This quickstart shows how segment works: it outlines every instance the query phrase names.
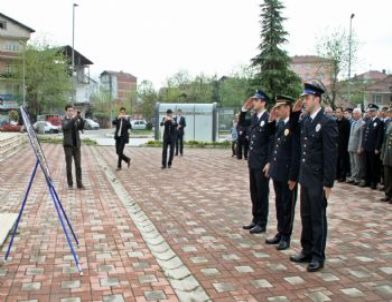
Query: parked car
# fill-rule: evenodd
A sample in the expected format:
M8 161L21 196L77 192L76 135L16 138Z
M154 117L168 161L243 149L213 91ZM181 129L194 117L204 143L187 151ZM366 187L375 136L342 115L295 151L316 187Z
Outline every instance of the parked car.
M33 127L36 132L41 133L59 133L61 128L60 126L56 126L47 121L37 121L37 122L33 124Z
M132 120L131 123L132 129L135 130L143 130L147 129L147 122L144 120Z
M98 123L91 119L87 118L85 120L84 129L89 130L98 130L100 127L99 123Z

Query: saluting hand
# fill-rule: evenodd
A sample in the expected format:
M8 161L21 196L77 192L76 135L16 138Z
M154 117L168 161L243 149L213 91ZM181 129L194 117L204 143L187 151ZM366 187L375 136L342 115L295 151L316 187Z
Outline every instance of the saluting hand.
M250 110L253 108L253 100L254 99L250 98L246 100L243 106L245 109Z
M300 98L298 99L297 100L293 106L292 111L295 112L300 112L302 109L303 104L303 100Z
M271 111L269 121L271 122L276 121L277 117L276 108L273 108Z

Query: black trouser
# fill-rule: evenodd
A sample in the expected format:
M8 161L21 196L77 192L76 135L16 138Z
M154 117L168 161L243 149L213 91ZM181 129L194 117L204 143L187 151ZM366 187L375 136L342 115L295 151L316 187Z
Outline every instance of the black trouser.
M261 226L262 227L266 227L267 223L269 207L269 178L265 177L261 169L253 169L249 168L250 184L250 191L251 195L252 207L253 222Z
M75 163L76 177L76 182L78 187L82 186L82 180L81 159L81 154L80 147L76 147L64 146L65 156L66 162L66 166L67 180L68 186L73 186L72 167L72 160L73 158Z
M392 198L392 166L384 166L383 171L384 169L384 187L385 195L390 198Z
M290 241L291 236L292 232L294 219L296 202L297 196L297 186L291 191L288 186L288 182L274 181L273 182L276 199L275 200L276 209L277 225L278 235L282 240Z
M376 155L374 151L365 151L365 156L366 172L366 176L365 181L366 179L366 185L374 186L378 186L377 185L380 180L380 164L381 166L380 160L380 156Z
M125 161L127 164L130 160L130 158L124 155L124 149L126 144L124 140L120 138L116 138L116 152L118 156L118 163L117 167L120 168L122 167L122 161Z
M301 187L301 204L300 209L302 225L301 242L303 255L311 255L314 260L325 261L325 251L327 235L327 219L326 214L327 202L322 185L321 183L319 187L307 187L303 185Z
M178 134L176 140L176 154L177 156L180 152L180 154L183 155L183 142L184 134Z
M350 172L350 169L349 162L350 164L348 151L339 151L337 159L337 164L336 177L338 180L341 179L345 179L349 172Z
M234 157L237 153L236 152L237 145L237 141L233 141L232 144L232 154Z
M165 167L168 165L171 166L172 164L173 159L174 155L174 141L171 139L165 139L163 142L162 162L162 166ZM167 161L167 152L168 148L170 148L169 154L169 158Z
M239 139L237 143L237 158L241 160L243 155L246 160L248 156L249 144L248 140L244 139Z

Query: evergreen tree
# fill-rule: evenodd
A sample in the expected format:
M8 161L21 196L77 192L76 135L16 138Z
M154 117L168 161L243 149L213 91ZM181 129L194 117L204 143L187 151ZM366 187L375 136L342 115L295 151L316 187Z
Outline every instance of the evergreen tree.
M287 42L288 33L284 30L282 22L286 19L280 14L284 7L280 0L265 0L260 6L262 10L261 17L261 23L262 27L261 36L261 44L259 45L260 53L252 59L252 66L256 68L257 72L255 78L255 86L260 87L268 93L273 99L278 95L287 95L295 97L300 93L301 87L301 80L290 68L290 59L286 51L281 48L283 44Z

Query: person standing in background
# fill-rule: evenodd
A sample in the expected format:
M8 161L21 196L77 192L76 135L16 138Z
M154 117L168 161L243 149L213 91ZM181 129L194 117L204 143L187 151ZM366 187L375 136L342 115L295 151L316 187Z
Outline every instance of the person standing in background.
M177 130L176 149L176 156L180 155L183 156L184 140L184 136L185 132L184 132L186 125L186 120L182 113L182 110L180 109L177 110L177 115L175 119L176 122L178 126L177 125Z
M349 163L348 144L350 133L350 122L346 118L342 107L336 107L336 118L338 129L338 145L337 172L336 179L340 182L346 182L346 177L349 172Z
M65 116L62 121L63 139L64 152L65 152L66 165L67 181L69 189L73 189L72 163L72 159L74 160L75 166L76 181L78 189L85 189L85 188L82 182L81 155L81 143L79 131L84 130L84 120L77 113L73 105L69 104L65 106Z
M177 137L177 123L173 118L172 116L173 112L171 109L168 109L165 116L160 124L164 129L163 139L162 162L162 169L171 168L174 155L174 150ZM169 159L167 155L168 149L169 147Z
M128 168L130 167L131 159L125 155L124 156L124 151L125 145L129 143L129 131L132 127L128 116L124 107L123 106L120 110L118 117L111 123L115 126L115 132L114 136L116 144L116 152L118 155L117 171L122 170L122 161L126 161Z
M384 169L384 187L385 197L380 200L392 204L392 123L389 123L385 133L381 156ZM392 117L392 108L386 112L388 118L391 119Z
M363 132L365 123L362 118L362 110L356 107L353 111L353 121L351 125L349 140L348 145L348 149L350 161L350 166L351 172L350 177L347 181L347 183L352 183L358 186L362 182L363 178L364 159L362 151L362 144Z

